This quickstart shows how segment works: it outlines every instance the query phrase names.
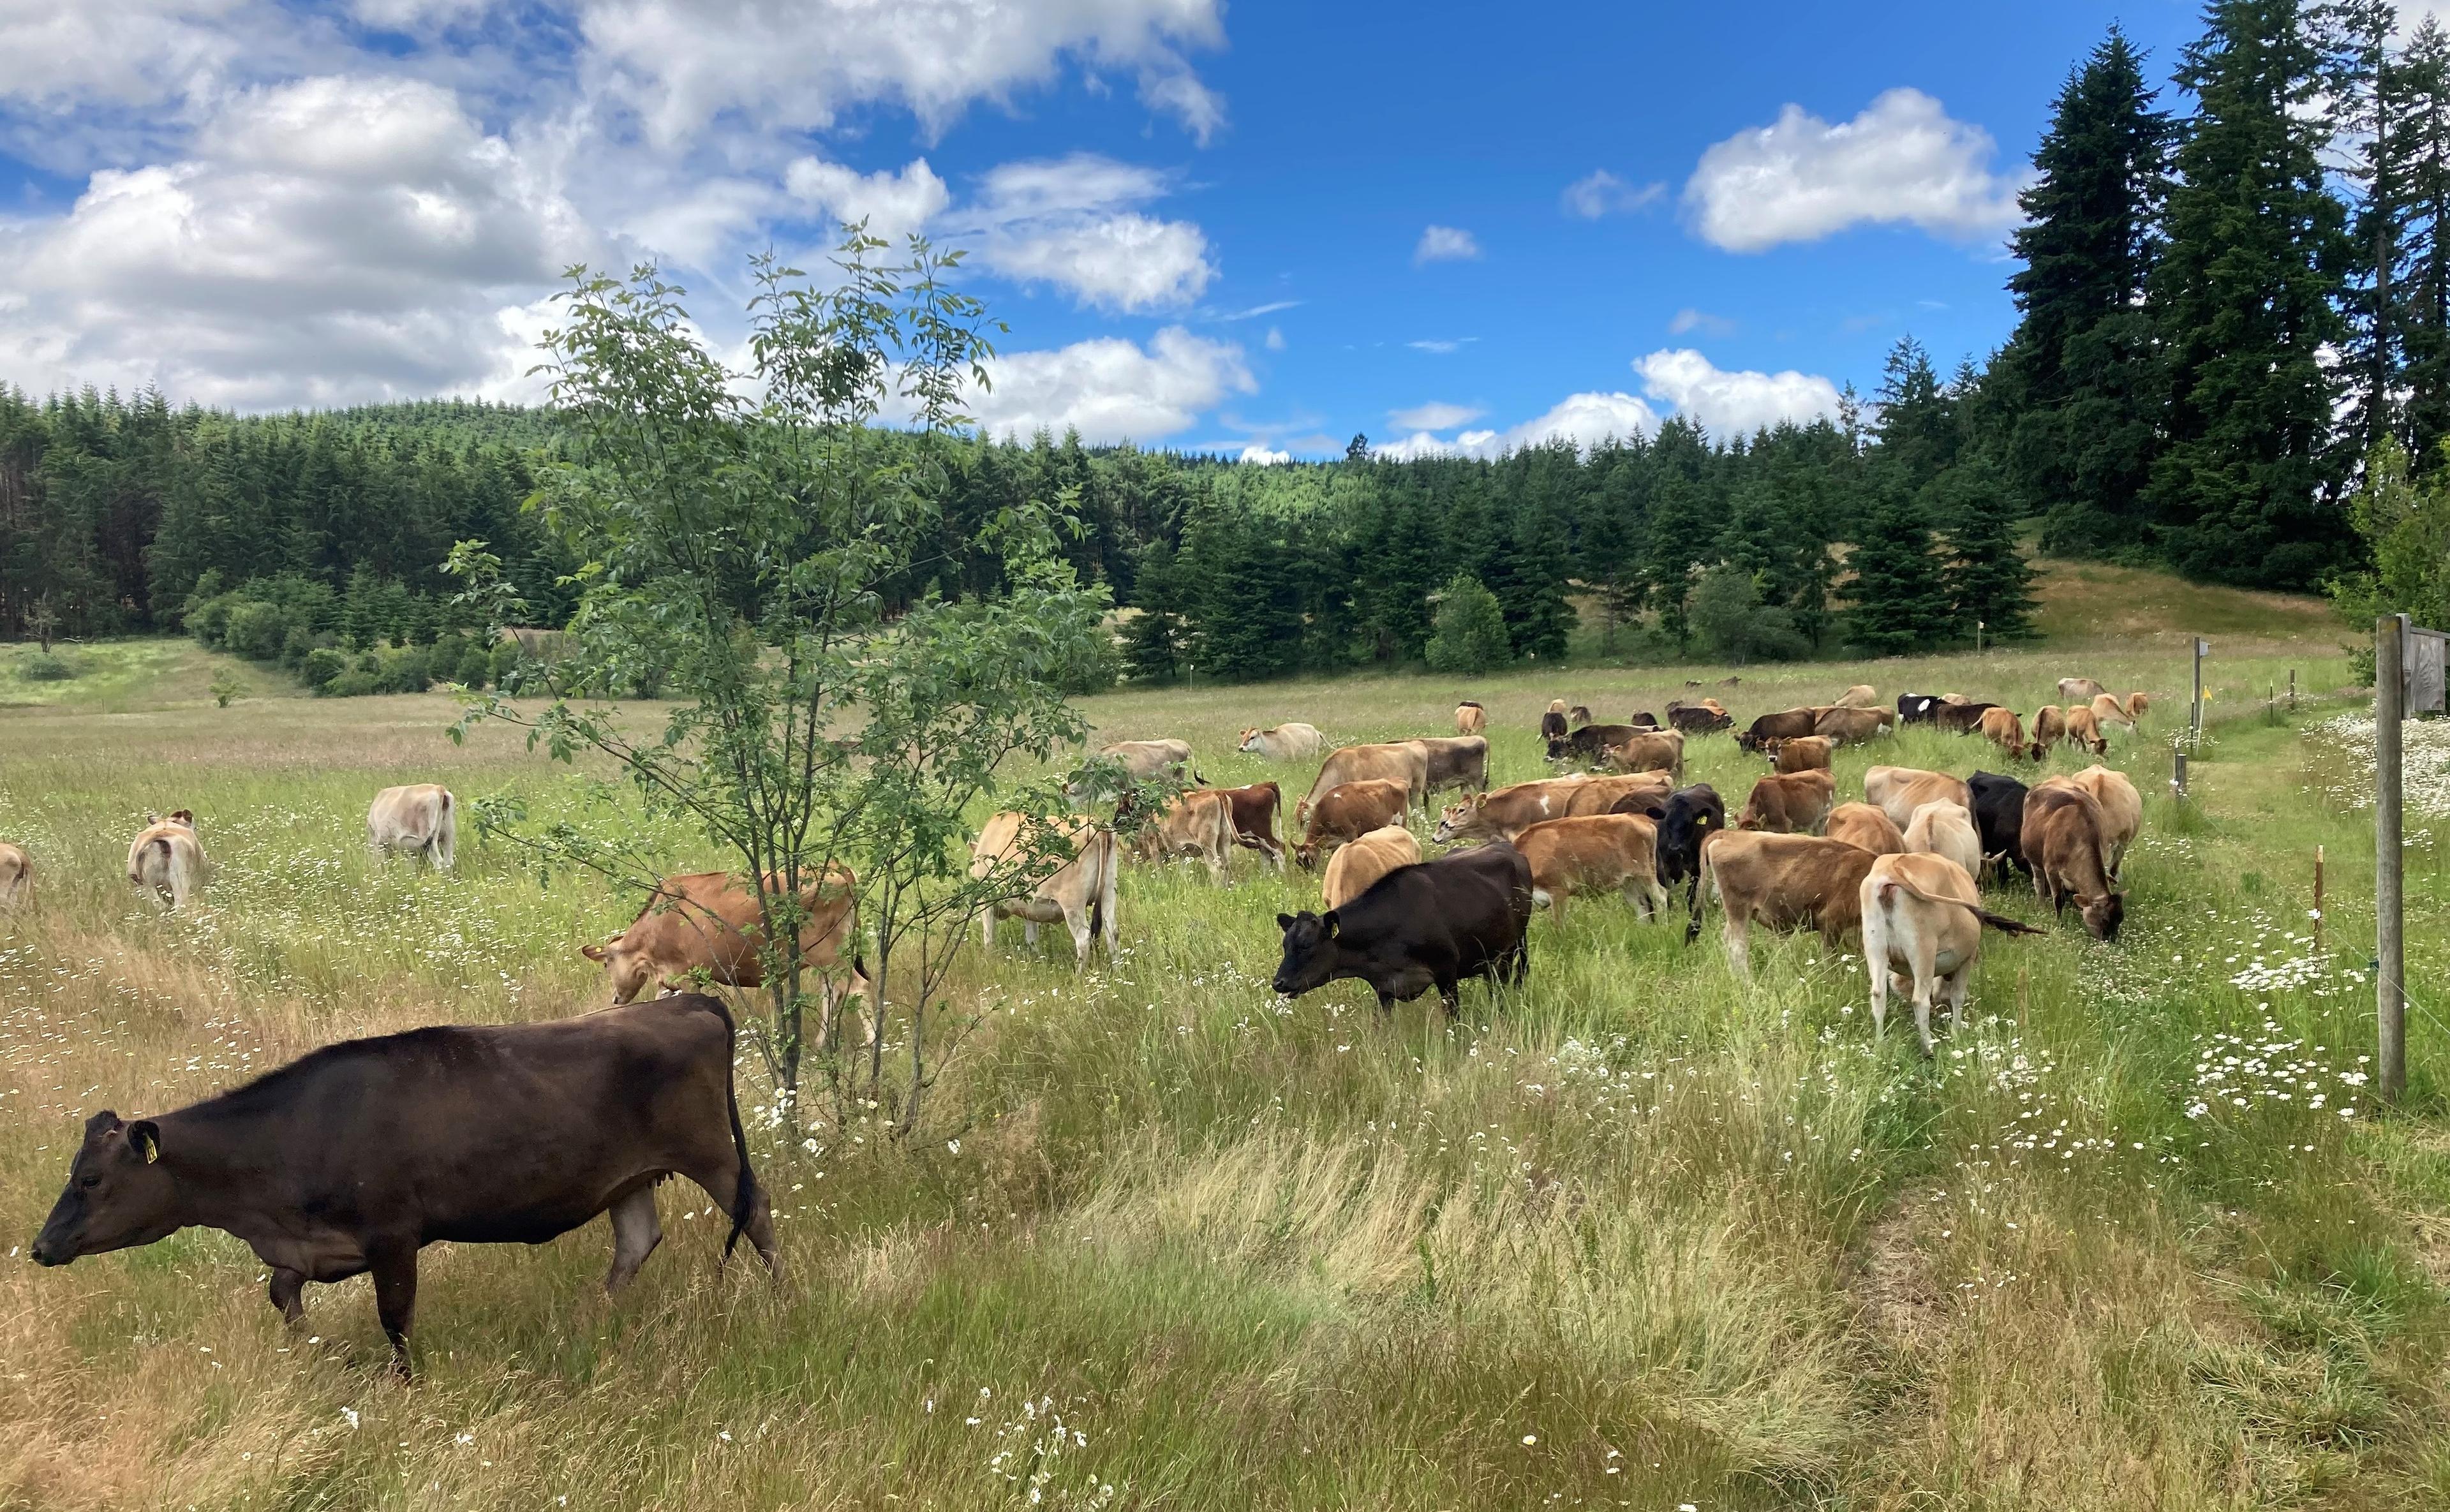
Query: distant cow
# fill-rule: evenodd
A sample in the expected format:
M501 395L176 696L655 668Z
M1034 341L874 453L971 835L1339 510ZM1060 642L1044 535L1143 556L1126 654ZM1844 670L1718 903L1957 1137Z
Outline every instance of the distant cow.
M1781 774L1806 770L1831 770L1835 742L1828 737L1816 735L1793 737L1771 743L1774 770Z
M1662 770L1681 782L1683 766L1683 735L1674 730L1653 730L1635 734L1605 751L1608 762L1620 770L1629 772Z
M2105 821L2100 804L2087 790L2065 778L2051 778L2028 791L2020 843L2032 872L2037 896L2060 915L2071 901L2077 905L2087 930L2097 939L2113 941L2123 921L2123 896L2110 881Z
M26 851L16 844L0 842L0 910L10 910L30 903L33 897L33 866Z
M1313 800L1339 785L1361 780L1390 780L1404 784L1410 803L1425 805L1429 787L1429 751L1422 741L1346 746L1329 755L1304 799L1296 806L1296 823L1307 824Z
M1731 963L1740 974L1749 974L1749 931L1755 921L1774 929L1818 927L1827 947L1834 949L1859 924L1859 886L1876 858L1871 852L1844 842L1804 835L1751 833L1730 830L1714 836L1702 850L1703 890L1716 896L1723 910L1725 945ZM1688 943L1700 934L1702 901L1697 894L1685 934Z
M1985 926L2013 934L2038 934L2035 929L1984 909L1974 877L1943 855L1910 853L1877 858L1857 887L1864 959L1871 979L1871 1008L1876 1042L1882 1035L1893 977L1902 979L1911 995L1921 1053L1928 1058L1935 1049L1930 1023L1935 992L1954 1019L1960 1018Z
M1850 688L1834 701L1834 708L1869 708L1877 707L1878 697L1876 688L1871 685L1857 685Z
M1263 729L1255 727L1243 729L1237 747L1241 752L1258 754L1270 761L1309 760L1325 748L1325 737L1316 727L1305 723L1293 722Z
M2140 689L2128 694L2126 700L2127 711L2130 719L2139 725L2147 716L2150 703L2149 694Z
M1093 940L1101 937L1111 957L1118 933L1117 888L1119 857L1113 831L1083 818L1058 819L1053 825L1060 849L1070 851L1069 859L1027 893L998 901L981 915L982 945L991 948L998 918L1021 918L1025 942L1034 948L1040 923L1065 923L1076 948L1076 965L1085 965ZM1001 871L1009 876L1022 866L1024 815L1003 811L991 817L972 845L971 877L983 881Z
M1668 722L1670 727L1690 737L1724 729L1732 726L1732 717L1712 700L1706 700L1700 704L1688 705L1679 701L1668 705Z
M1365 892L1382 877L1400 866L1417 864L1422 861L1422 852L1415 837L1401 825L1387 825L1361 835L1338 848L1330 861L1322 883L1323 905L1331 911L1341 907Z
M2072 705L2064 711L2068 740L2089 753L2098 755L2106 753L2108 746L2093 710L2089 705Z
M1282 792L1274 781L1237 787L1216 789L1231 804L1235 844L1256 850L1273 867L1282 870L1285 852L1277 834Z
M778 1264L768 1202L751 1167L734 1088L735 1026L721 1001L693 994L567 1018L522 1024L438 1026L329 1045L235 1090L177 1111L126 1122L107 1110L88 1119L66 1186L30 1250L42 1266L158 1241L190 1225L230 1232L270 1269L269 1299L293 1326L303 1320L302 1288L372 1271L376 1308L400 1374L407 1375L419 1250L433 1243L543 1243L609 1212L614 1250L606 1289L624 1288L661 1239L654 1188L666 1175L686 1175L729 1215L725 1258L744 1234L771 1270Z
M2069 780L2091 794L2102 808L2109 869L2113 880L2123 876L2123 859L2140 831L2143 812L2141 796L2132 782L2121 772L2096 765L2075 773Z
M2036 711L2032 726L2032 739L2026 754L2035 762L2044 761L2052 747L2067 739L2067 723L2064 711L2058 706L2045 705Z
M1526 825L1547 819L1565 817L1573 812L1575 791L1589 785L1589 778L1571 777L1519 784L1468 798L1461 803L1447 805L1431 837L1440 843L1485 839L1509 840Z
M1144 858L1157 861L1197 860L1207 868L1213 884L1224 885L1232 848L1236 844L1232 801L1221 790L1202 788L1187 791L1174 797L1153 822L1141 831L1140 842Z
M1578 727L1593 724L1593 715L1586 706L1575 705L1568 711L1568 717L1572 725Z
M378 857L387 852L404 852L424 857L438 869L449 870L453 866L456 839L456 802L453 794L440 785L423 784L381 789L370 806L367 823L369 845Z
M1809 770L1791 774L1772 774L1757 780L1736 823L1738 829L1788 833L1814 833L1822 829L1834 802L1835 785L1830 772Z
M1676 790L1661 804L1655 817L1658 827L1656 874L1664 886L1688 882L1688 896L1699 884L1701 849L1707 837L1727 827L1723 802L1714 788L1705 783ZM1637 797L1622 798L1613 811L1624 811L1626 804L1644 802Z
M166 819L148 813L146 826L131 843L126 865L129 883L169 910L184 907L204 882L206 860L192 812L181 808Z
M1113 743L1100 748L1099 756L1119 762L1123 770L1134 782L1144 782L1165 775L1179 779L1187 777L1194 783L1204 782L1192 766L1193 751L1188 743L1174 739Z
M1628 724L1595 725L1587 723L1575 729L1562 741L1552 741L1547 747L1547 760L1554 761L1571 759L1594 766L1602 761L1606 750L1644 732Z
M1295 860L1307 870L1315 870L1323 853L1375 829L1403 823L1409 808L1409 794L1403 784L1390 779L1365 779L1339 785L1321 795L1309 816L1304 838L1295 849Z
M1534 904L1548 906L1561 924L1565 915L1567 899L1578 890L1617 887L1645 919L1662 914L1668 898L1657 876L1657 826L1651 819L1639 815L1614 813L1546 821L1526 827L1513 842L1531 868Z
M2058 680L2057 686L2062 702L2071 704L2080 702L2087 703L2107 690L2103 685L2094 679L2083 677L2071 677Z
M1977 833L1986 861L1997 859L2003 866L2032 872L2022 851L2021 833L2026 785L2013 777L1978 771L1967 780Z
M1900 695L1896 704L1896 714L1901 725L1935 723L1937 710L1944 706L1939 695L1908 693Z
M1382 1014L1435 986L1449 1016L1459 1008L1459 982L1474 977L1497 977L1518 986L1527 975L1526 935L1532 908L1532 875L1526 859L1510 844L1491 843L1393 870L1351 901L1323 914L1277 915L1284 951L1272 985L1278 994L1294 998L1346 978L1366 980L1375 992Z
M1488 744L1485 738L1477 735L1448 738L1426 738L1412 743L1422 747L1425 757L1425 784L1423 797L1450 788L1478 792L1487 788Z
M1895 725L1895 715L1886 708L1827 708L1818 718L1811 733L1830 740L1839 746L1861 743L1890 729Z
M1827 822L1826 838L1844 842L1877 855L1894 854L1906 849L1904 838L1899 829L1878 806L1866 803L1847 803L1834 807Z
M1974 816L1965 806L1954 801L1942 800L1919 804L1904 833L1904 852L1939 855L1961 866L1971 878L1980 878L1984 853Z
M1984 715L1998 706L1986 702L1965 701L1954 702L1944 701L1935 708L1934 722L1944 731L1956 734L1972 733L1979 728Z
M1628 723L1638 729L1648 730L1657 730L1662 727L1655 714L1647 711L1638 711L1629 717Z
M669 992L689 988L700 970L714 983L738 989L764 986L763 924L759 901L727 871L664 877L629 926L601 944L582 945L579 953L604 967L614 1005L631 1003L653 986ZM848 951L853 962L849 985L844 996L873 1001L859 947L856 876L838 864L819 879L807 872L798 894L800 960L818 975L828 1026L836 996L829 974ZM763 881L768 894L781 893L782 877L769 872Z
M1551 746L1564 740L1570 729L1565 704L1562 700L1552 701L1547 710L1543 713L1540 724L1540 733L1544 746Z
M1972 797L1966 783L1948 774L1908 767L1881 766L1868 768L1863 782L1867 801L1880 807L1901 833L1911 823L1915 810L1925 803L1946 800L1971 807Z
M2105 732L2111 727L2123 728L2132 734L2135 728L2134 721L2129 717L2125 707L2115 695L2105 692L2094 696L2090 706L2096 722Z
M1984 710L1978 728L1980 734L1994 745L2010 759L2021 759L2026 755L2027 747L2022 723L2012 709L2000 706Z
M1465 701L1457 705L1454 714L1455 728L1459 736L1476 736L1484 733L1487 726L1486 710L1478 702Z
M1825 709L1817 707L1793 708L1757 717L1746 729L1737 737L1739 747L1748 752L1760 752L1767 741L1815 734L1818 721Z

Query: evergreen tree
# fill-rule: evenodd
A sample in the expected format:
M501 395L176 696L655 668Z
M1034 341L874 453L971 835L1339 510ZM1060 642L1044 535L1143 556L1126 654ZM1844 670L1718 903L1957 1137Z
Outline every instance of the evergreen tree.
M1978 625L1987 640L2021 639L2032 634L2032 570L2017 547L2016 531L2019 512L1995 470L1981 457L1954 469L1935 486L1951 494L1949 582L1954 616L1960 633Z
M1863 650L1877 655L1896 655L1933 649L1955 632L1949 585L1935 551L1927 516L1918 502L1900 495L1877 509L1849 562L1855 575L1848 592L1853 604L1847 618L1849 638Z
M1179 605L1174 551L1162 536L1151 543L1138 563L1133 602L1139 612L1123 627L1124 659L1129 675L1137 681L1169 681L1181 674L1186 630Z
M2413 472L2423 476L2448 460L2441 443L2450 436L2450 34L2429 14L2418 27L2394 64L2393 111L2397 119L2388 138L2396 163L2401 212L2395 231L2398 264L2393 274L2390 334L2398 345L2401 432Z
M1942 389L1927 350L1910 336L1901 339L1888 356L1878 395L1877 448L1873 456L1883 486L1909 494L1918 492L1954 461L1956 445L1955 422L1952 402Z
M1426 649L1426 659L1431 670L1453 673L1480 673L1504 665L1510 659L1510 644L1502 608L1494 595L1475 578L1460 573L1447 584L1437 608L1434 630Z

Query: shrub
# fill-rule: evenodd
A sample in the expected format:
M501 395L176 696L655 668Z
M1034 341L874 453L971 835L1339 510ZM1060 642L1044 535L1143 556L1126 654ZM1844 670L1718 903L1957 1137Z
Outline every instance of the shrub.
M207 687L214 698L217 707L225 708L242 690L242 686L230 669L224 667L218 670Z
M318 647L306 652L300 669L301 679L310 688L321 692L337 678L349 671L349 662L345 653L331 648Z
M236 600L233 595L220 594L208 599L190 600L186 610L186 627L193 637L201 646L216 648L223 644L226 626Z
M429 658L425 648L409 647L394 649L378 653L377 691L390 693L424 692L431 681Z
M1433 632L1425 650L1429 669L1443 672L1483 672L1510 660L1510 644L1502 607L1496 597L1475 578L1461 573L1447 585L1436 611Z
M259 601L242 600L229 608L223 642L229 650L253 660L271 661L279 658L292 623L278 606Z
M54 653L38 653L24 659L17 670L17 677L26 682L54 682L69 680L78 675L76 668L68 660Z
M340 672L318 688L318 696L343 697L370 695L379 691L375 673L353 669Z
M284 638L280 658L281 666L294 672L301 669L316 647L316 638L313 632L303 625L293 624Z

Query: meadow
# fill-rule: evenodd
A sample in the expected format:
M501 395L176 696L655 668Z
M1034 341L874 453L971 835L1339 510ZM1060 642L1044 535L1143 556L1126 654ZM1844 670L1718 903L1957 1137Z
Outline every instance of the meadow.
M1468 983L1455 1022L1423 998L1382 1019L1359 982L1279 1002L1274 914L1316 903L1316 880L1240 854L1221 892L1196 869L1134 868L1122 883L1122 949L1076 974L1060 930L967 958L956 996L979 1015L912 1139L856 1123L788 1140L763 1115L751 1134L779 1214L786 1279L714 1265L725 1225L689 1191L665 1189L666 1245L618 1303L602 1297L603 1224L540 1248L438 1247L425 1252L416 1385L390 1380L366 1282L309 1289L306 1328L283 1328L243 1246L208 1231L47 1271L23 1261L88 1112L178 1107L331 1039L428 1023L567 1016L604 996L576 944L620 927L635 903L578 879L537 880L466 837L452 875L368 861L362 813L375 787L418 779L580 812L584 785L496 731L454 747L445 696L309 701L265 685L217 709L192 647L71 648L110 675L22 698L0 664L0 833L35 853L40 901L0 931L0 1507L862 1507L2426 1508L2450 1502L2450 1139L2444 1130L2450 742L2410 731L2411 1091L2401 1111L2372 1105L2370 760L2337 630L2295 604L2218 603L2212 727L2184 802L2166 786L2192 624L2152 610L2153 582L2052 593L2044 648L1838 666L1561 670L1121 692L1084 703L1105 737L1182 736L1212 782L1280 781L1291 804L1312 772L1233 753L1240 727L1305 718L1344 741L1449 732L1457 696L1487 704L1498 781L1541 774L1536 713L1560 695L1613 719L1706 685L1743 718L1867 683L2040 706L2068 672L2155 694L2150 725L2110 754L2148 795L2122 938L1989 939L1968 1012L1926 1064L1897 1023L1873 1044L1860 960L1758 936L1751 981L1730 975L1712 917L1699 944L1606 899L1534 922L1529 984L1504 996ZM120 868L145 809L194 808L219 870L200 908L166 918L129 898ZM1841 798L1872 763L2001 770L1987 746L1912 729L1838 761ZM1721 735L1692 743L1689 772L1737 802L1761 765ZM2309 696L2295 712L2262 704L2293 667ZM2028 889L1999 887L1993 906L2047 924ZM2328 858L2326 919L2310 919L2316 846ZM742 1062L744 1103L771 1107L753 1059Z

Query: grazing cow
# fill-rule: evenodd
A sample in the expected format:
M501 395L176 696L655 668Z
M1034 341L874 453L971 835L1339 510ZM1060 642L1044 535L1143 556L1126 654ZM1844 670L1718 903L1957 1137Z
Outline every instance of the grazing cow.
M1575 705L1567 711L1570 723L1577 727L1590 725L1593 721L1593 717L1587 706Z
M1306 723L1291 722L1264 729L1255 727L1243 729L1237 749L1242 752L1258 754L1270 761L1309 760L1325 748L1325 737L1316 727Z
M1546 821L1527 826L1513 843L1529 864L1533 879L1533 903L1549 907L1560 923L1565 920L1567 900L1574 891L1619 886L1644 919L1663 914L1668 896L1657 878L1657 825L1650 818L1638 814L1611 813Z
M1983 849L1974 817L1968 807L1950 799L1920 804L1904 832L1903 852L1942 856L1963 868L1970 877L1979 878L1982 870Z
M1818 721L1826 708L1816 707L1793 708L1757 717L1743 733L1738 734L1737 743L1741 750L1759 753L1769 740L1815 734Z
M763 928L759 899L742 888L729 872L665 877L629 926L603 943L580 946L582 956L604 966L614 1005L632 1003L652 985L670 993L692 989L690 979L702 969L711 982L739 989L764 986ZM805 881L798 895L800 960L818 973L826 1026L833 1024L836 996L829 973L841 962L846 944L853 958L849 987L842 996L873 1001L858 942L857 881L851 870L836 864L821 878ZM768 894L779 893L785 884L779 874L768 873L763 882Z
M1565 739L1549 742L1546 754L1549 761L1572 759L1594 765L1601 762L1608 748L1622 745L1635 736L1645 732L1628 724L1593 725L1586 724L1575 728Z
M1980 728L1983 718L1995 705L1987 702L1960 701L1952 702L1944 699L1935 712L1935 723L1941 730L1955 734L1972 733Z
M2021 847L2021 829L2026 785L2013 777L1976 770L1967 782L1979 841L1986 862L1999 861L2003 874L2008 866L2031 872Z
M30 903L33 897L33 868L29 858L23 847L0 841L0 910L10 910Z
M1214 885L1224 886L1231 850L1236 842L1232 801L1221 790L1202 788L1187 791L1174 797L1153 823L1141 831L1140 843L1144 860L1196 859L1206 866Z
M1848 688L1834 701L1834 708L1869 708L1877 707L1878 699L1876 688L1871 685L1857 685Z
M1323 914L1277 915L1284 950L1272 985L1280 996L1298 997L1338 979L1358 978L1375 990L1382 1014L1435 986L1449 1016L1458 1011L1460 981L1475 977L1501 977L1518 986L1527 976L1526 935L1533 905L1531 867L1522 853L1509 844L1492 843L1390 872L1351 902Z
M2037 762L2045 760L2051 748L2067 739L2067 723L2064 711L2058 706L2045 705L2035 712L2032 728L2032 740L2027 751L2029 758Z
M1404 784L1410 804L1425 805L1429 785L1429 751L1424 741L1347 746L1332 752L1323 764L1307 795L1296 806L1296 823L1307 824L1313 800L1336 786L1359 780L1390 780Z
M2150 702L2149 692L2137 690L2127 695L2126 704L2128 713L2130 719L2139 725L2147 716Z
M1658 730L1662 727L1655 714L1647 711L1638 711L1629 717L1629 722L1635 728L1642 730Z
M1900 695L1896 704L1896 714L1901 725L1935 723L1937 710L1943 707L1943 701L1939 695L1908 693Z
M1126 775L1136 782L1145 782L1165 774L1178 780L1187 776L1193 783L1205 783L1192 766L1193 751L1187 742L1172 739L1133 741L1110 744L1100 748L1099 756L1119 762Z
M2104 823L2103 837L2107 847L2109 871L2113 880L2123 880L2123 859L2140 831L2143 814L2141 795L2133 784L2124 773L2096 765L2073 774L2069 780L2091 794L2102 810Z
M1681 782L1683 766L1683 734L1673 730L1653 730L1630 736L1627 740L1610 747L1605 753L1607 762L1621 771L1633 772L1662 770Z
M1278 820L1281 804L1281 790L1274 781L1237 787L1217 789L1231 804L1235 843L1257 851L1272 866L1280 871L1284 863L1285 848L1277 837Z
M1837 806L1831 811L1826 829L1827 838L1841 841L1878 855L1897 853L1906 849L1903 834L1883 810L1875 804L1850 802Z
M2066 737L2070 743L2093 755L2106 754L2108 746L2092 708L2087 705L2073 705L2065 709Z
M167 909L183 908L204 883L206 863L192 812L181 808L166 819L147 813L147 826L132 841L126 864L128 882Z
M1901 833L1911 823L1915 810L1926 803L1946 800L1972 808L1972 795L1965 782L1944 773L1896 766L1875 766L1867 770L1864 780L1865 800L1880 807Z
M1739 829L1798 834L1818 832L1827 821L1834 800L1835 785L1831 772L1808 770L1790 774L1772 774L1757 780L1736 823Z
M2060 915L2071 901L2077 905L2087 930L2097 940L2114 940L2123 921L2123 896L2110 882L2103 814L2100 804L2084 788L2066 778L2051 778L2030 789L2026 798L2020 844L2032 869L2037 896Z
M42 1266L158 1241L186 1227L217 1228L240 1239L270 1269L269 1298L293 1327L303 1321L302 1288L372 1271L377 1312L405 1377L420 1248L433 1243L544 1243L609 1211L614 1250L606 1290L621 1290L660 1240L654 1188L666 1175L686 1175L729 1214L725 1258L744 1234L771 1270L778 1268L768 1202L752 1170L734 1087L735 1025L720 1000L693 994L567 1018L514 1025L442 1025L329 1045L230 1092L156 1117L126 1121L107 1110L88 1119L66 1186L30 1250Z
M1688 895L1699 886L1701 849L1709 836L1727 827L1722 798L1708 784L1699 784L1674 791L1653 814L1647 808L1628 809L1626 805L1643 803L1637 797L1621 798L1611 812L1641 811L1655 818L1658 827L1656 872L1663 885L1672 885L1680 881L1688 882Z
M1363 779L1328 789L1309 815L1305 836L1293 854L1304 870L1315 870L1322 854L1374 829L1403 823L1410 806L1406 786L1390 779Z
M1679 701L1668 705L1668 720L1670 727L1691 737L1727 728L1732 725L1732 717L1713 700L1705 700L1699 704L1688 705Z
M1594 777L1568 789L1566 796L1568 816L1581 817L1624 811L1648 815L1653 807L1662 807L1676 782L1667 772L1655 770ZM1623 806L1629 800L1636 804L1631 809Z
M1431 838L1440 843L1485 839L1508 840L1528 824L1548 819L1565 817L1577 811L1575 800L1582 790L1596 785L1593 779L1578 776L1524 783L1478 795L1446 806Z
M1417 839L1401 825L1387 825L1360 836L1338 848L1329 862L1322 886L1324 905L1329 911L1340 908L1364 893L1381 878L1400 866L1417 864L1424 859Z
M982 945L991 949L998 918L1021 918L1025 943L1034 948L1040 923L1065 923L1076 947L1076 965L1085 965L1093 940L1100 936L1111 956L1118 935L1117 889L1119 858L1113 831L1082 817L1057 819L1050 827L1070 858L1026 894L997 901L981 916ZM1023 868L1028 854L1022 843L1025 815L1007 811L992 815L972 845L971 876L982 881L1001 870L1010 875Z
M427 784L384 788L371 804L367 823L369 845L378 858L389 852L401 851L423 856L438 869L449 870L453 866L456 839L456 803L454 795L440 785Z
M1755 920L1775 930L1815 925L1831 950L1859 924L1859 884L1876 858L1861 847L1839 841L1804 835L1723 832L1710 838L1702 852L1703 887L1716 895L1724 915L1725 949L1737 972L1749 975L1749 931ZM1704 901L1697 891L1686 931L1687 943L1699 937Z
M2105 733L2111 727L2122 728L2131 734L2135 731L2135 723L2129 715L2125 707L2115 695L2105 692L2094 696L2090 703L2090 709L2096 722Z
M2061 700L2066 703L2089 702L2096 696L2107 691L2104 685L2093 679L2083 677L2071 677L2059 679L2057 685Z
M1821 712L1810 733L1828 739L1839 746L1860 743L1887 731L1894 726L1895 716L1890 710L1878 708L1830 708Z
M1468 792L1486 790L1488 743L1483 736L1427 738L1410 743L1423 748L1425 759L1425 785L1422 798L1453 786Z
M1487 726L1487 715L1483 706L1474 701L1463 701L1457 706L1454 712L1455 728L1459 736L1477 736L1484 733Z
M1954 1021L1960 1018L1985 926L2012 934L2039 934L2039 930L1983 909L1974 876L1946 856L1909 852L1876 859L1858 886L1858 904L1864 959L1871 978L1871 1008L1876 1042L1882 1037L1893 977L1911 994L1921 1053L1928 1059L1934 1052L1931 1019L1935 988Z
M2012 710L2002 707L1994 707L1984 710L1978 728L1980 734L1998 747L2010 760L2020 759L2026 755L2027 746L2022 723Z
M1569 727L1565 706L1562 700L1552 701L1547 710L1543 713L1540 724L1540 733L1544 746L1553 746L1566 737Z
M1829 737L1816 735L1792 737L1768 743L1776 772L1784 773L1817 769L1830 770L1836 743Z

